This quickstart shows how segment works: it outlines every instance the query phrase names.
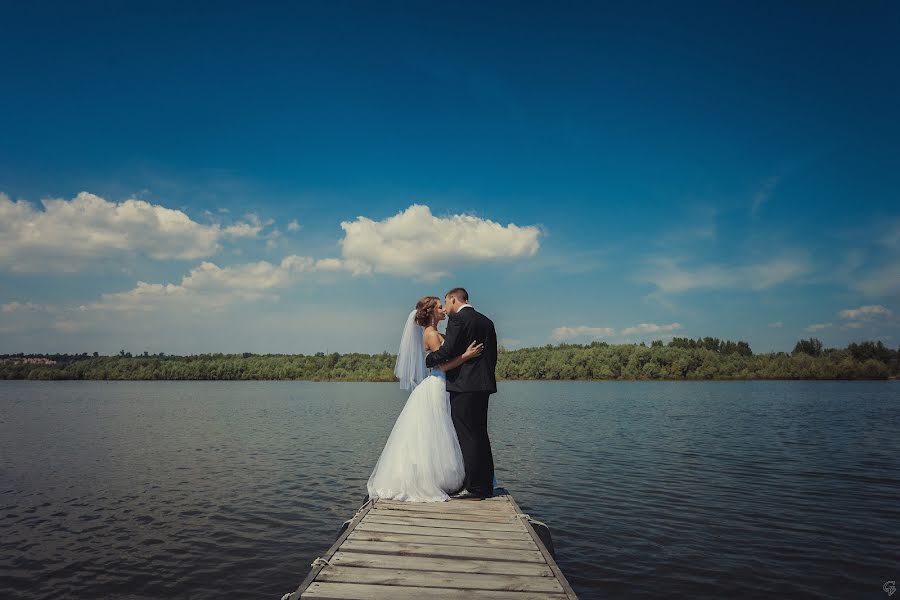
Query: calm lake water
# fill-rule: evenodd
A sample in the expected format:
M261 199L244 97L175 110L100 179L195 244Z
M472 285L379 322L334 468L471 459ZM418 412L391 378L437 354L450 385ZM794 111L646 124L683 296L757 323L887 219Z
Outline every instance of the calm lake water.
M881 587L886 580L900 580L900 384L893 382L830 383L826 382L506 382L491 402L490 426L499 483L509 489L527 512L551 526L560 566L581 598L887 598ZM341 523L352 515L365 496L365 482L406 396L396 385L293 382L0 382L0 598L278 598L297 587L312 560L330 547Z

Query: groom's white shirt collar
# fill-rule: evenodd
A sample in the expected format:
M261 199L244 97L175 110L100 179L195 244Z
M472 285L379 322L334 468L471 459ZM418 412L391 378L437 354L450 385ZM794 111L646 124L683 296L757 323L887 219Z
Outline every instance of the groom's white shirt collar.
M458 308L457 311L458 312L465 308L473 308L470 304L466 303L465 303Z

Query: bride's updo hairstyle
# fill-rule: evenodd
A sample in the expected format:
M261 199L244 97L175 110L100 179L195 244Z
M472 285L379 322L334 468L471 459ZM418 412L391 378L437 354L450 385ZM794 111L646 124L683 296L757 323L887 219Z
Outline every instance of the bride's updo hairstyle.
M416 303L416 310L415 321L419 326L426 327L431 324L435 307L439 305L440 299L433 296L425 296Z

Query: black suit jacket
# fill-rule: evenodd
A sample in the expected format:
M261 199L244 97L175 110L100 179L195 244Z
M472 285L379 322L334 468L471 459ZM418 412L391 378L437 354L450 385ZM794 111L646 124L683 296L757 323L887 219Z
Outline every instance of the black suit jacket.
M447 386L448 391L461 392L484 392L493 393L497 392L495 371L497 359L497 340L493 321L469 306L449 316L444 344L440 349L427 355L425 364L431 368L462 355L473 340L485 344L482 354L465 362L461 366L446 372Z

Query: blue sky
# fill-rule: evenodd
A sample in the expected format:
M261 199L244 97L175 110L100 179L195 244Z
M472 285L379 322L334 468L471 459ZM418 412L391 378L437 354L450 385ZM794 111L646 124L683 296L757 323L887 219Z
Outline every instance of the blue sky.
M900 345L900 7L896 2L846 3L544 3L207 3L37 3L0 6L0 352L237 352L394 351L405 315L419 296L464 284L509 347L598 339L616 342L705 335L748 340L756 351L790 350L797 339L817 335L829 346L869 338Z

